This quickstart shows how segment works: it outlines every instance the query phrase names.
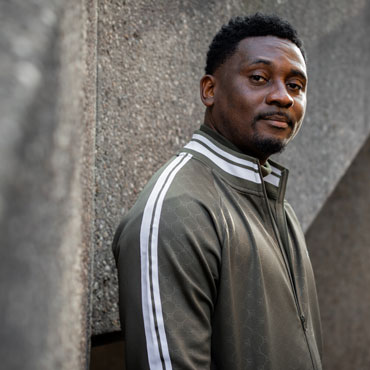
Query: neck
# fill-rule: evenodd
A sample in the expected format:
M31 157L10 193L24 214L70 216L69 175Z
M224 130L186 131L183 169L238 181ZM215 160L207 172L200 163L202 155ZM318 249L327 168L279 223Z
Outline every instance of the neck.
M215 124L209 108L207 108L205 112L204 119L204 124L211 129L221 136L230 143L231 143L235 150L241 153L248 155L257 159L258 159L260 164L263 165L265 164L269 156L259 156L252 152L239 147L226 137L222 132L217 129L217 125Z

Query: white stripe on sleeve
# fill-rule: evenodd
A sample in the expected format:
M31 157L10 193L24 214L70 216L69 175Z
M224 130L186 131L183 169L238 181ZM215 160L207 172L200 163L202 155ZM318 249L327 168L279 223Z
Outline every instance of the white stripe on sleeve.
M178 172L192 157L190 154L182 154L172 161L159 177L149 197L144 210L140 233L141 271L142 297L142 306L148 356L149 366L151 370L172 370L165 330L160 295L158 268L158 231L162 207L164 198L173 180ZM152 301L151 286L153 290L153 299ZM157 322L157 331L155 324L155 317ZM162 351L163 360L162 361L160 351ZM154 318L153 312L156 313Z

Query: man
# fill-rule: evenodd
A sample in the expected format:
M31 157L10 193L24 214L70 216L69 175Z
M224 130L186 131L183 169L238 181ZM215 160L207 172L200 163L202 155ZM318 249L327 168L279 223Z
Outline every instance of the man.
M288 170L268 159L271 154L281 151L299 130L305 113L307 83L305 55L295 30L285 21L275 16L257 15L233 19L219 31L212 42L207 55L206 75L201 79L200 88L201 98L206 108L204 124L193 136L190 142L151 179L117 230L113 247L119 273L120 295L120 316L126 340L126 365L129 370L147 369L296 370L321 369L321 329L314 278L303 235L293 210L284 199Z

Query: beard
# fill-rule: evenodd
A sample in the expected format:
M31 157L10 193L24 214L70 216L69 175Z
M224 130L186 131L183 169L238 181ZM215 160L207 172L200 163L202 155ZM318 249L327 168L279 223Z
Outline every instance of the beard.
M256 150L257 151L261 154L266 157L269 157L270 155L283 152L287 144L287 140L275 139L277 138L266 137L255 132L252 137L252 141Z
M257 115L254 119L252 123L253 132L252 139L255 148L258 152L264 156L269 157L270 155L283 152L289 140L290 139L280 139L271 137L267 137L263 135L259 134L257 128L256 128L258 120L263 119L274 114L273 112L271 113L266 113ZM291 129L293 127L293 123L291 119L288 115L284 114L279 114L288 118L288 124Z

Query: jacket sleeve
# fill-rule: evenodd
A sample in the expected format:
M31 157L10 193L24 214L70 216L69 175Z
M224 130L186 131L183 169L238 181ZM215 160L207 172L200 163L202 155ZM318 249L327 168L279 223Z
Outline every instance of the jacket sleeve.
M153 369L196 370L211 369L211 325L212 315L217 296L217 288L220 262L221 258L222 228L214 212L201 201L186 195L165 198L160 210L153 208L151 217L146 217L147 204L134 209L118 230L113 247L115 254L119 276L120 315L126 342L126 365L128 370Z

